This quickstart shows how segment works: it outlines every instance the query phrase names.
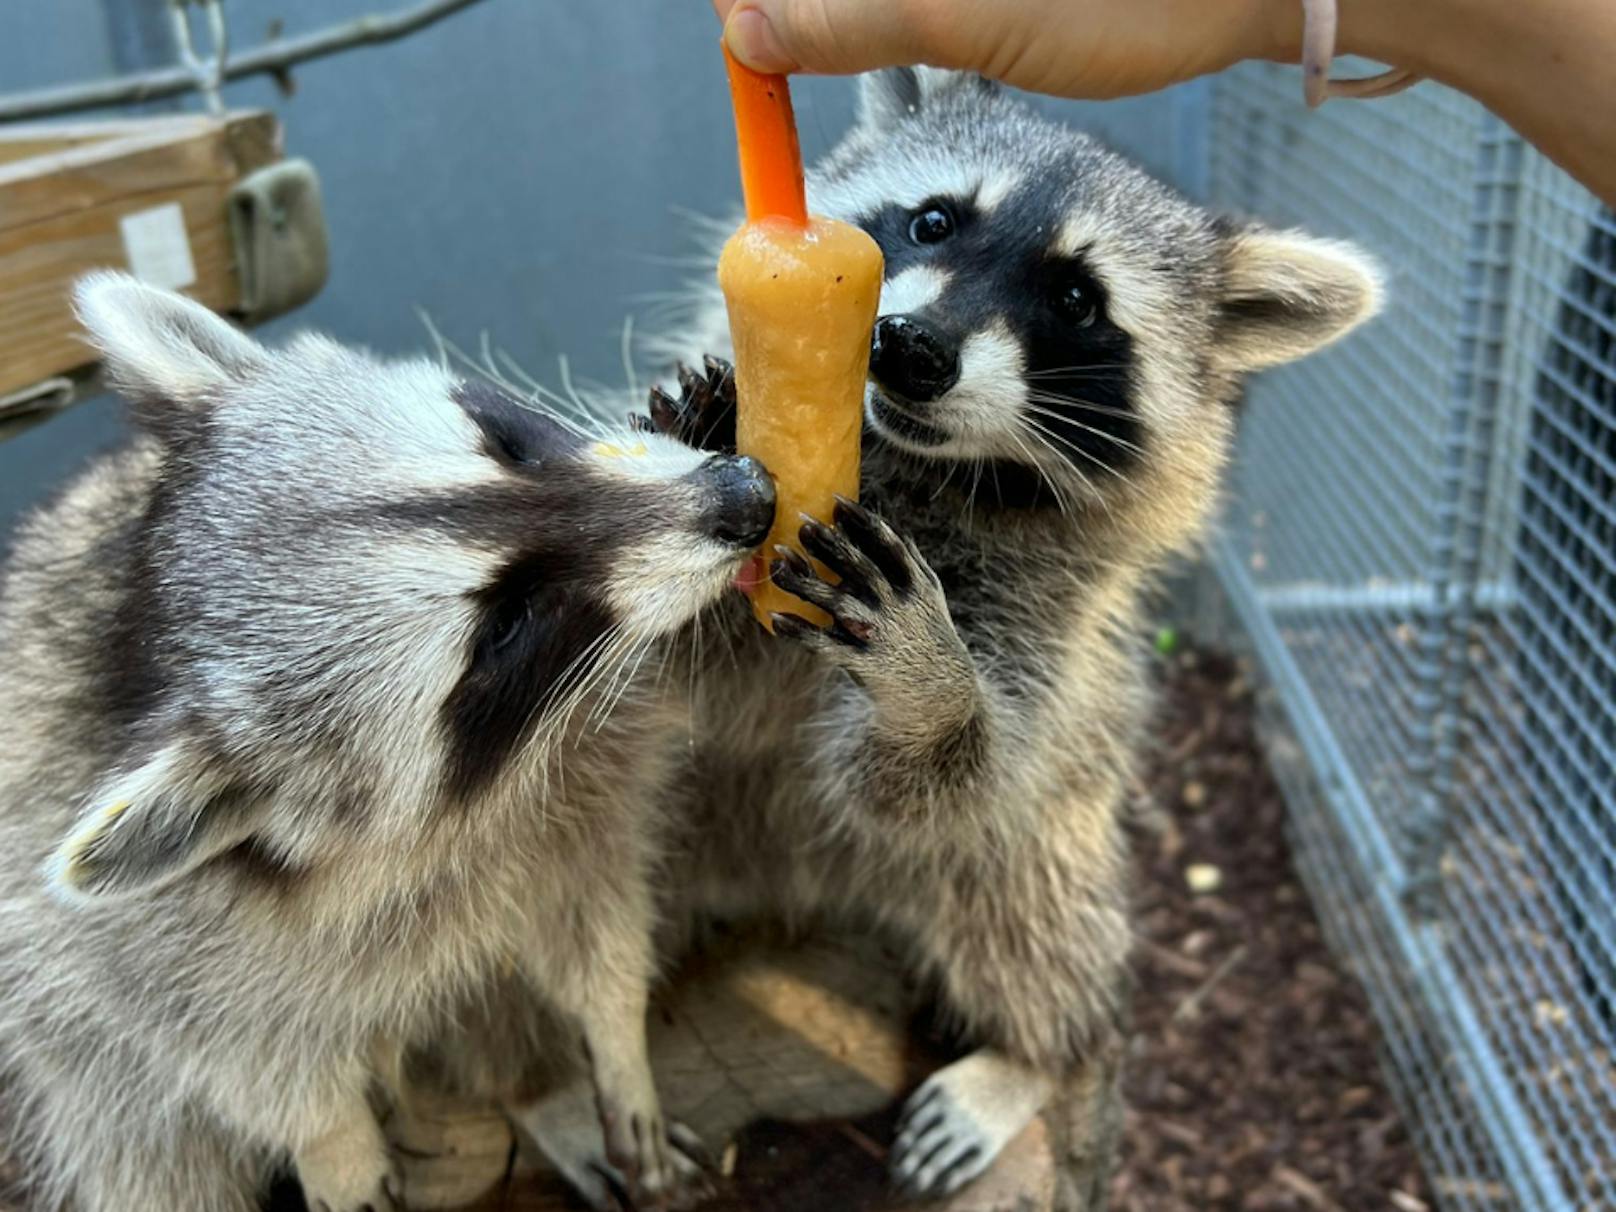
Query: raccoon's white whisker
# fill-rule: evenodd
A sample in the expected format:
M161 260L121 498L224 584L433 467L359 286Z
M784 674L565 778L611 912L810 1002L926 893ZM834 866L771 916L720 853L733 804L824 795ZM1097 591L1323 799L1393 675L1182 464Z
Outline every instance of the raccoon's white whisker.
M700 305L690 299L688 291L647 291L632 293L626 296L628 301L635 304L671 305L683 312L696 312Z
M538 382L518 363L514 357L501 348L497 353L500 360L506 371L532 393L536 396L544 391L543 385Z
M415 310L418 318L428 332L429 336L435 345L438 356L440 368L447 372L449 368L449 358L444 338L434 323L429 313L423 308L418 306Z
M547 750L565 735L570 725L571 716L587 695L601 668L600 662L589 664L601 651L614 643L622 631L622 624L615 624L603 632L574 658L558 680L562 697L552 712L553 722L546 732L543 747Z
M535 385L534 394L531 398L534 403L543 404L545 413L580 436L593 440L605 435L598 430L593 431L583 428L582 419L587 419L599 426L599 420L591 415L580 403L566 398L550 389ZM555 412L550 409L569 410L564 412Z
M655 645L656 636L647 636L633 642L618 661L612 675L612 681L590 716L596 732L606 723L628 689L632 685L645 658Z
M931 496L930 501L935 502L951 482L954 475L959 466L959 463L950 463L946 473Z
M564 392L574 405L582 409L587 409L572 381L569 360L564 353L557 356L558 369Z
M1090 364L1048 368L1025 372L1023 377L1028 379L1049 378L1062 378L1075 377L1081 374L1091 373L1097 375L1107 374L1114 371L1128 369L1128 364L1119 362L1104 364Z
M1142 450L1135 444L1119 436L1100 429L1051 410L1029 404L1025 406L1029 412L1071 425L1102 438L1124 448L1135 454L1143 454Z
M1127 477L1117 468L1077 445L1069 439L1057 434L1041 425L1031 418L1024 417L1022 421L1059 447L1081 455L1103 470L1127 483Z
M1092 497L1098 501L1107 514L1111 514L1109 503L1090 477L1077 466L1063 456L1060 451L1049 439L1053 436L1040 428L1030 418L1022 417L1021 421L1026 428L1023 431L1029 438L1043 446L1075 474Z
M688 664L688 683L686 701L689 711L689 726L691 737L695 734L696 687L696 674L698 669L702 667L703 643L702 621L706 611L696 613L689 630L691 655Z
M1029 418L1022 418L1031 433L1054 453L1068 451L1084 458L1122 483L1132 485L1132 480L1117 468L1069 441L1043 428ZM1104 503L1104 499L1087 476L1074 464L1067 460L1067 464Z
M631 312L624 319L620 341L620 353L623 369L631 397L636 399L639 395L639 386L632 359L634 318Z
M1128 419L1136 419L1135 414L1126 409L1113 408L1069 397L1033 391L1027 394L1027 401L1041 406L1054 405L1067 410L1074 410L1084 413Z
M479 330L479 349L482 359L482 366L489 375L498 379L502 378L493 357L491 335L487 329Z
M703 213L681 205L675 204L669 206L669 213L709 237L727 238L735 229L738 221Z
M586 726L600 702L598 693L614 679L619 660L632 645L633 641L628 635L625 626L619 625L612 630L610 643L604 645L594 660L594 664L588 675L580 684L574 697L574 709L591 698L595 699L595 703L585 721Z
M1012 432L1008 435L1027 458L1027 464L1048 487L1055 497L1058 511L1065 516L1071 516L1071 504L1055 479L1040 466L1035 451L1024 442L1020 434Z
M520 401L565 426L577 436L590 440L597 440L606 436L600 419L587 412L580 417L552 411L557 408L569 408L568 403L538 382L522 368L510 354L501 348L495 353L511 374L517 377L527 393L524 397L522 390L512 390ZM585 420L593 425L593 429L583 428Z
M888 408L904 418L918 423L925 424L924 419L897 402L893 397L883 394L882 398Z
M587 721L599 732L635 681L640 664L656 643L654 635L635 637L630 635L617 653L606 686L588 715Z
M973 470L971 486L967 493L965 505L962 514L966 528L970 528L974 522L974 504L980 485L983 467L983 456L978 455L973 458L972 463Z
M1067 408L1097 415L1132 419L1136 416L1129 410L1100 405L1072 397L1049 393L1033 391L1027 394L1027 400L1031 403L1046 405L1061 405Z
M583 666L603 647L612 641L621 629L621 625L613 625L601 633L572 660L557 679L557 684L564 693L571 694L577 688L575 679L581 679Z
M570 407L568 401L548 390L525 374L507 353L497 351L513 371L521 374L525 382L514 382L503 374L493 362L493 351L486 347L487 333L482 334L488 363L481 363L436 330L431 329L441 351L452 361L505 391L519 404L543 415L587 441L597 440L602 434L582 428L577 419L556 409ZM555 400L553 406L545 397Z

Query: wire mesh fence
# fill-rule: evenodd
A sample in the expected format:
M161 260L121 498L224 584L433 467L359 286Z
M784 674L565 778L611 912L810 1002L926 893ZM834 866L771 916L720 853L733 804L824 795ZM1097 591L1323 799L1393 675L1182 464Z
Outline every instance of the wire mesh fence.
M1298 858L1336 944L1356 962L1385 1029L1388 1069L1422 1144L1442 1205L1466 1210L1616 1208L1616 337L1616 218L1474 102L1430 84L1393 100L1302 109L1294 70L1249 64L1215 84L1205 170L1214 205L1360 241L1387 265L1392 305L1377 325L1327 354L1261 378L1249 394L1230 504L1212 566L1272 686L1271 750L1293 807Z

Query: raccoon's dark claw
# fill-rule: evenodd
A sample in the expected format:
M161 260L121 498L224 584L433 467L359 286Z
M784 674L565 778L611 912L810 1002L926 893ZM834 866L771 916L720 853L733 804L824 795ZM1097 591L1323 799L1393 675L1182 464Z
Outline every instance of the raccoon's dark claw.
M677 401L660 387L654 386L650 388L649 398L650 422L660 432L669 436L682 437L681 415Z
M910 554L904 542L887 523L858 503L837 494L833 517L835 524L878 569L896 594L905 596L912 592L914 585Z
M943 585L917 547L874 513L849 500L838 498L831 526L803 514L798 539L803 553L778 545L770 569L772 583L830 617L823 627L795 614L772 614L773 631L822 655L872 694L913 698L917 662L928 683L944 683L943 691L923 687L920 698L964 687L971 675L969 657L953 623Z
M790 639L805 640L817 638L823 630L795 613L771 612L770 619L775 635Z
M904 602L915 594L917 572L927 572L923 557L879 517L855 503L838 496L833 527L804 516L798 539L810 555L829 568L848 592L872 608L886 608Z
M722 453L732 453L735 447L735 386L733 368L729 363L709 355L703 358L703 370L699 372L681 364L676 371L680 390L678 399L660 387L651 387L649 401L650 419L659 431L700 449Z

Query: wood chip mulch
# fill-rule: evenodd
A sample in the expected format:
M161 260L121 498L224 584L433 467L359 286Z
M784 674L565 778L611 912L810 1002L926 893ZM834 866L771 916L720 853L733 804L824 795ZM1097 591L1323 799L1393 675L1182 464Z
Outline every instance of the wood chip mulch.
M1163 660L1164 694L1155 747L1140 794L1135 833L1138 929L1136 1028L1125 1071L1127 1114L1122 1163L1112 1185L1113 1212L1291 1212L1417 1212L1434 1207L1412 1145L1376 1063L1378 1031L1359 985L1326 948L1312 907L1293 867L1280 795L1257 745L1250 675L1228 657L1190 650Z

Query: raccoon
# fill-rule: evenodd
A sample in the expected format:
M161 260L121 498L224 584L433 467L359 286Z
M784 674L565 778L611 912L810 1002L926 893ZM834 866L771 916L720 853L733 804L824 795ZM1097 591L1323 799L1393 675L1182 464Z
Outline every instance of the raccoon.
M96 1212L249 1212L271 1169L290 1158L313 1210L393 1207L398 1190L371 1100L409 1042L441 1027L443 1009L514 973L584 1039L609 1151L645 1199L671 1199L695 1174L663 1129L643 1044L657 799L673 767L683 723L636 668L656 643L723 593L773 518L773 487L754 460L704 455L657 435L591 435L424 360L387 363L310 335L272 352L186 299L111 274L88 278L76 295L83 321L137 422L131 444L97 463L22 528L0 591L0 1099L11 1119L3 1149L23 1159L38 1207Z
M1377 311L1381 292L1376 265L1353 246L1212 217L1118 156L977 77L920 68L865 77L856 126L807 178L811 210L861 225L883 248L886 275L872 349L860 503L842 502L830 519L802 519L801 542L818 566L781 547L770 569L776 583L829 614L828 626L776 615L771 641L737 603L722 609L729 658L694 660L695 777L679 810L683 859L675 914L871 921L901 937L977 1050L937 1073L908 1098L891 1158L894 1177L913 1196L943 1196L980 1174L1059 1086L1116 1041L1126 1000L1130 932L1121 809L1152 706L1141 613L1147 592L1172 558L1195 547L1215 509L1243 376L1330 344ZM733 388L722 299L709 287L695 295L692 321L662 347L689 364L676 387L656 388L644 423L718 451L734 448Z

